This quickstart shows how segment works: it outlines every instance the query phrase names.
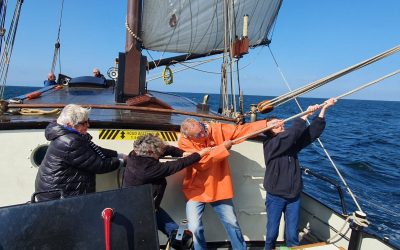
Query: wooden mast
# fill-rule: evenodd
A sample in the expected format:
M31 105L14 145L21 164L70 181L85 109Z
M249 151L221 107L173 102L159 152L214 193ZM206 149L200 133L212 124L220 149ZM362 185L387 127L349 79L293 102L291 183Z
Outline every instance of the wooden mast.
M142 0L128 0L127 13L127 23L130 30L127 27L126 37L125 53L121 53L120 56L119 65L121 69L119 72L120 79L119 80L120 91L118 101L124 101L130 97L140 95L145 93L145 67L147 62L146 57L142 56L141 51L140 33L142 10Z

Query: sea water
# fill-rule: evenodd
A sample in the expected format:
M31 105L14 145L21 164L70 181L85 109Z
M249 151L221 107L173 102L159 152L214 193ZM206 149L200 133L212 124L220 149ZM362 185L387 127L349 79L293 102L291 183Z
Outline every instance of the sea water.
M400 102L353 100L341 100L333 107L328 110L326 116L327 125L320 139L349 187L354 194L362 210L366 213L371 224L367 229L369 233L387 237L392 244L400 248L400 132ZM302 167L308 168L312 171L325 176L337 182L345 192L345 199L348 212L353 212L358 210L341 180L317 141L302 151L299 156ZM303 174L305 192L309 194L326 205L341 213L342 212L338 193L335 187L328 183ZM262 119L269 115L273 115L282 118L287 118L300 112L295 102L291 101L275 108L270 114L260 115L257 119ZM10 87L5 88L5 99L34 91L39 88L31 87ZM256 104L271 97L249 95L244 97L245 112L249 110L251 104ZM305 110L309 105L322 103L325 99L309 98L298 98L301 105ZM204 94L194 93L178 93L195 102L202 102ZM218 95L212 93L209 98L209 104L212 109L218 110L220 101Z

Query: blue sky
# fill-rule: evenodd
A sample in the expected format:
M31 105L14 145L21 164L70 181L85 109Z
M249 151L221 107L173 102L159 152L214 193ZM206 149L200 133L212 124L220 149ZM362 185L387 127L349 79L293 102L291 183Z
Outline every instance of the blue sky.
M400 44L400 33L398 25L400 24L400 1L396 0L370 1L360 0L345 1L321 0L308 0L304 1L288 0L283 2L273 34L271 48L286 78L293 89L314 81L364 60ZM124 50L125 34L126 1L84 0L65 0L63 22L61 33L61 53L62 73L71 76L90 75L93 67L99 67L104 74L112 66L119 52ZM25 0L22 9L21 17L8 76L8 85L41 86L50 68L57 34L61 0ZM272 59L267 46L251 50L240 62L241 87L245 94L270 96L286 93L287 89ZM305 95L311 97L327 97L339 95L367 82L374 80L398 69L400 64L400 52L377 63L332 82L321 88ZM218 74L207 74L194 71L186 71L174 74L174 83L167 87L160 79L149 83L149 89L176 92L197 92L218 93L220 80ZM400 74L349 97L354 99L394 100L400 102ZM199 67L200 69L219 73L220 62ZM149 73L148 78L156 76L160 71ZM13 8L16 0L9 0L9 7ZM159 54L151 53L156 59ZM7 14L12 14L12 9Z

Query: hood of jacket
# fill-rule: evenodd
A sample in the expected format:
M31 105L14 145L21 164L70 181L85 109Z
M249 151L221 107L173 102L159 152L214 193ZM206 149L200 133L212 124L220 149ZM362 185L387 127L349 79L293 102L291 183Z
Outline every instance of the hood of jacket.
M64 126L59 124L55 122L52 122L46 127L45 132L45 137L48 141L52 141L61 136L71 133L75 133L79 135L79 134L80 133L73 129L69 129Z

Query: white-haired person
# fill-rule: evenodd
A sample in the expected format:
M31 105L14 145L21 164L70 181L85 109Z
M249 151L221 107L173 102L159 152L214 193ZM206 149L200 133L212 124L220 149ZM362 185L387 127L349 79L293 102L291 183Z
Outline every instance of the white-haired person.
M253 122L241 125L237 125L220 123L212 123L200 122L194 119L188 118L181 123L181 136L178 142L178 147L187 152L194 152L206 147L216 147L210 153L197 162L186 169L186 175L183 182L183 192L187 201L186 206L186 212L189 230L193 232L194 250L203 250L207 249L206 240L204 234L205 230L202 219L205 207L208 204L212 207L219 219L222 223L227 233L233 249L238 250L243 250L247 249L246 243L242 234L234 209L233 199L234 195L229 160L229 150L232 145L232 141L243 136L264 128L268 125L265 120Z
M95 192L96 180L96 174L101 174L113 171L123 164L127 156L123 154L118 154L116 151L102 148L92 142L92 137L88 133L90 109L84 108L78 105L70 104L63 109L56 122L52 122L45 128L45 137L50 143L44 158L40 166L36 177L35 188L35 192L44 192L37 196L39 201L58 199L61 195L57 192L50 192L59 188L63 193L64 197L78 195Z
M55 74L51 72L49 74L48 72L47 80L44 81L44 85L45 87L48 86L57 85L56 78Z
M157 223L158 229L168 237L172 234L173 230L178 229L178 225L174 221L160 206L167 184L165 177L169 176L198 161L205 155L212 151L210 147L205 148L192 153L187 153L185 157L175 160L160 163L159 158L168 155L176 157L180 157L184 155L184 151L171 145L166 144L156 135L149 134L139 137L134 143L133 150L129 155L124 175L123 186L125 187L142 185L147 184L152 184L153 188L153 193Z
M94 68L92 74L93 72L93 76L99 78L106 80L106 79L103 74L101 74L100 70L98 68Z

